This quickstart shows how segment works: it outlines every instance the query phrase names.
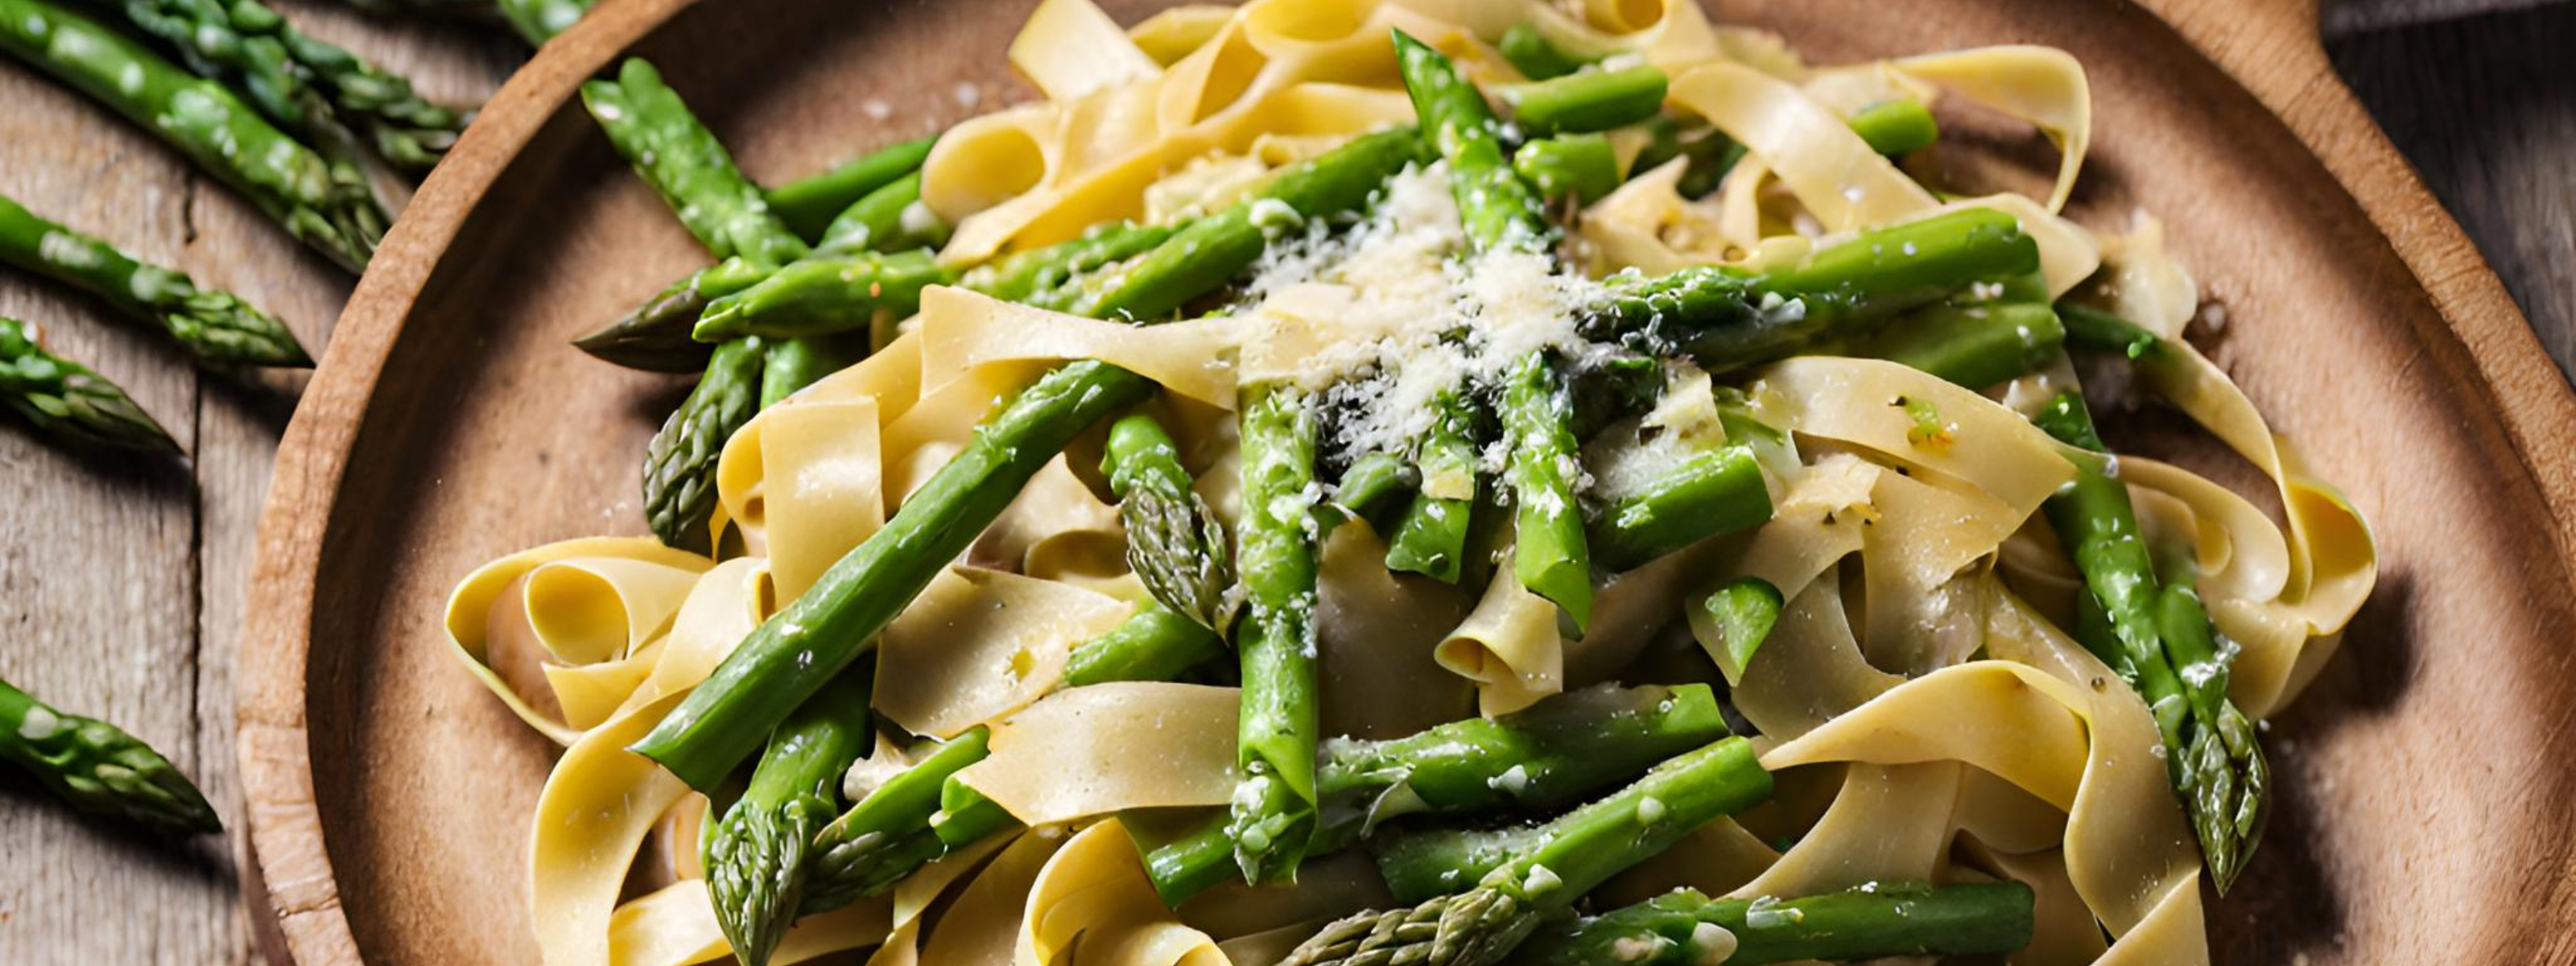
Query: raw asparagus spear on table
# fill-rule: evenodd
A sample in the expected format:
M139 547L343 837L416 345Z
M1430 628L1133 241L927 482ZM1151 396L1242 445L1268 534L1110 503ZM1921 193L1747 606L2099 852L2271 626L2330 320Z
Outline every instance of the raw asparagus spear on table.
M360 138L390 165L406 171L425 172L442 158L471 118L471 113L435 105L418 96L408 81L363 60L348 51L303 33L259 0L82 0L83 4L103 18L160 40L179 53L181 61L205 78L228 84L251 100L270 121L328 153L333 143Z
M2076 637L2134 688L2152 711L2168 754L2163 756L2216 888L2223 893L2242 871L2263 833L2268 806L2269 771L2250 720L2227 697L2229 655L2220 650L2195 597L2166 602L2124 483L2097 464L2078 462L2076 480L2045 503L2043 510L2084 580ZM2080 394L2069 392L2056 396L2034 422L2062 443L2096 452L2105 451Z
M1464 891L1436 896L1409 908L1359 913L1326 926L1289 955L1282 966L1371 966L1416 962L1429 966L1490 966L1503 960L1551 918L1615 874L1662 851L1702 825L1765 800L1773 783L1745 738L1726 738L1665 762L1622 791L1576 808L1549 822L1513 833L1512 847L1475 866L1441 870L1437 877Z
M112 446L177 453L181 450L168 433L115 384L81 364L49 352L39 343L33 327L12 319L0 318L0 404L5 404L41 430L57 436Z
M11 199L0 197L0 260L94 294L129 316L156 324L199 359L217 365L309 367L313 361L285 325L227 291L200 289L182 272L137 261L105 242L36 216Z
M1579 630L1588 624L1592 597L1588 548L1573 487L1576 445L1570 425L1571 406L1561 365L1545 350L1514 362L1495 403L1502 436L1508 443L1504 476L1514 507L1514 574L1527 588L1561 607ZM1540 198L1506 158L1498 134L1499 123L1482 95L1447 57L1399 30L1392 35L1405 82L1426 140L1449 165L1450 183L1471 253L1542 251L1551 235ZM1421 504L1426 514L1441 507Z
M1633 777L1658 762L1724 737L1727 729L1713 693L1705 685L1618 687L1605 685L1549 697L1524 710L1492 719L1474 718L1443 724L1410 736L1387 740L1331 739L1320 746L1317 785L1321 822L1308 851L1318 855L1347 847L1380 822L1415 813L1470 814L1507 810L1540 811L1569 805L1611 783ZM1158 847L1145 860L1160 896L1173 906L1220 880L1232 864L1221 822Z
M870 688L874 677L863 667L840 675L786 721L773 736L744 793L704 830L702 850L706 881L719 923L729 944L747 966L763 966L800 910L816 834L836 816L841 777L871 746Z
M1531 966L1720 966L1735 966L1808 961L1863 961L1902 956L1970 956L2010 954L2028 945L2034 930L2033 893L2019 882L1936 885L1892 883L1804 898L1711 899L1696 891L1682 890L1609 912L1542 927L1511 960Z
M874 643L875 634L1014 499L1030 477L1082 430L1148 396L1152 383L1140 375L1088 359L1058 367L985 418L966 447L897 510L885 526L833 566L814 587L752 633L665 721L634 747L695 786L714 787L795 706ZM1265 229L1250 217L1255 205L1283 205L1306 221L1348 213L1365 203L1387 176L1415 158L1415 136L1408 130L1366 136L1315 159L1291 167L1257 197L1192 225L1123 270L1121 279L1090 305L1096 316L1156 320L1249 267L1262 252Z
M248 199L295 237L351 271L362 271L389 221L366 184L336 176L333 162L272 125L220 83L195 76L132 39L45 0L0 0L0 50L105 104L190 157L201 169Z
M81 811L111 815L173 832L202 834L222 831L219 818L195 786L168 760L136 738L103 721L59 712L4 681L0 681L0 757L23 766L59 797Z

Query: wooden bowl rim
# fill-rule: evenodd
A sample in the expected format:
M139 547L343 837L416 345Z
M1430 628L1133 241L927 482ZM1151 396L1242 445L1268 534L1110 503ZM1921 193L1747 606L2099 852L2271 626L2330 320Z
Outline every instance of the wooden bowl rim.
M505 84L411 202L354 291L281 444L261 525L239 676L237 739L252 863L244 890L267 955L280 964L359 964L364 961L340 900L313 785L305 697L317 569L352 445L395 342L435 269L491 187L579 85L695 0L609 0L543 49ZM2446 374L2475 392L2501 420L2505 440L2547 504L2559 558L2576 561L2576 396L2490 267L2332 71L2316 33L2318 0L2143 0L2147 6L2281 117L2386 237L2445 323L2456 352Z

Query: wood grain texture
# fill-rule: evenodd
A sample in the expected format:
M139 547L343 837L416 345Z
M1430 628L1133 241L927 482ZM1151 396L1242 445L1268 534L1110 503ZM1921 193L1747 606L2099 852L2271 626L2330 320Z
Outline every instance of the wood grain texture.
M238 835L245 825L233 745L233 657L239 651L253 526L296 377L256 388L190 374L185 357L77 295L0 269L0 312L44 323L55 342L123 382L196 453L193 463L157 463L63 451L0 419L0 577L0 674L72 707L122 721L199 776ZM2576 288L2568 227L2576 216L2576 98L2562 52L2576 48L2576 7L2371 33L2338 41L2334 61L2415 166L2488 253L2563 365L2576 353ZM15 66L0 62L0 192L272 307L318 350L348 285L144 135ZM0 770L0 963L244 963L258 960L235 894L240 865L227 842L212 839L175 858L162 844L50 809L24 782ZM2318 800L2358 794L2317 780L2334 755L2388 736L2411 692L2457 686L2436 643L2359 633L2301 714L2283 723L2276 747L2303 799L2274 832L2322 860L2257 863L2265 900L2233 900L2214 911L2232 961L2287 961L2286 952L2370 947L2377 928L2330 886L2337 862L2371 847L2299 820ZM480 97L522 56L504 35L461 25L370 20L328 0L277 0L306 29L409 72L437 96ZM597 516L563 533L632 529L633 450L669 387L643 379L624 387L566 392L586 428L609 427L618 458L587 466L549 449L543 500L571 501ZM783 137L798 122L843 123L785 97L723 103L725 136L755 138L744 150L757 175L792 176L832 159L835 145ZM562 264L548 280L602 286L580 300L629 300L696 258L684 234L662 217L641 241L614 249L629 265L610 278ZM305 944L322 941L329 882L268 881ZM2364 622L2412 622L2438 584L2393 581ZM347 750L255 727L241 754L282 760ZM656 204L608 180L594 204L655 224ZM2393 776L2376 795L2391 813L2443 805ZM521 775L548 752L512 733L499 758ZM2365 498L2383 516L2421 494L2381 489ZM416 936L439 925L425 913L375 931ZM2565 855L2503 856L2504 867L2545 869ZM2561 948L2517 951L2506 961L2570 961ZM493 886L514 918L515 872ZM2393 9L2419 0L2344 0L2343 6ZM489 706L460 703L434 713L489 717ZM375 787L373 795L422 794L424 782ZM539 316L532 324L569 331L585 320ZM2458 722L2463 740L2503 725ZM359 669L343 664L312 680L327 683ZM548 264L608 251L585 245ZM953 97L940 79L911 88ZM2445 826L2479 827L2453 808ZM449 872L473 857L431 858ZM2439 763L2399 760L2412 776ZM523 941L504 925L496 949ZM291 838L286 813L267 820ZM253 923L273 922L264 901Z
M0 597L0 675L66 708L112 719L153 744L197 779L235 834L172 846L147 835L65 814L15 771L0 769L0 964L138 963L241 964L259 961L238 883L244 814L236 770L232 685L257 522L275 449L305 375L204 376L157 332L66 288L0 268L0 313L43 326L50 344L120 382L192 453L186 461L63 448L6 419L0 426ZM287 321L309 348L322 346L353 282L144 132L14 62L0 61L0 190L48 216L247 298ZM407 71L437 97L480 99L523 57L507 38L485 32L366 21L327 1L281 0L275 4L312 32Z

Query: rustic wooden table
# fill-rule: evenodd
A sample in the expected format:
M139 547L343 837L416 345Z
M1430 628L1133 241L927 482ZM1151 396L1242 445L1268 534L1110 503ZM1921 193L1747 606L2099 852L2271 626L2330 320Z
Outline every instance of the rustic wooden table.
M0 314L43 323L57 348L86 360L128 388L194 454L191 460L105 458L56 448L13 424L0 432L0 675L68 708L118 720L195 775L234 827L243 820L234 774L231 683L255 528L274 450L302 379L278 374L248 380L195 374L179 352L58 287L0 270ZM2351 33L2329 44L2346 76L2502 274L2563 369L2576 359L2576 180L2576 76L2562 60L2576 45L2576 4L2393 27L2383 22L2458 0L2347 0L2372 4L2373 13L2328 18ZM295 247L251 209L134 128L10 63L0 71L0 194L271 308L318 351L351 283L344 274ZM0 771L0 964L246 964L260 959L242 896L241 857L225 839L181 849L49 807L23 777ZM271 0L310 30L405 71L441 98L486 96L524 55L506 35L473 27L367 20L328 0Z

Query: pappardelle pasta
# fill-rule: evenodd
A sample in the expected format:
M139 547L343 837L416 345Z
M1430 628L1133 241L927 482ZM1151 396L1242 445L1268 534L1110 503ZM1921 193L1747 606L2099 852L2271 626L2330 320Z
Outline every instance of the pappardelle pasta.
M583 92L602 129L718 259L579 345L613 363L704 375L646 455L644 504L656 537L575 539L503 557L463 579L445 616L458 657L520 718L564 747L530 824L530 918L548 966L865 961L873 966L1703 964L1983 955L2018 963L2207 962L2201 874L2224 893L2256 854L2272 789L2259 726L2315 676L2376 576L2368 526L2189 340L2201 293L2143 212L2114 232L2065 217L2093 124L2085 71L2063 51L2015 45L1819 67L1770 34L1711 22L1692 0L1275 0L1175 8L1123 28L1086 0L1041 0L1009 54L1041 96L793 185L763 191L641 60ZM2089 408L2138 395L2178 409L2277 486L2272 508L2174 465L2106 447ZM2032 194L1929 177L1954 105L2030 124L2061 153Z

